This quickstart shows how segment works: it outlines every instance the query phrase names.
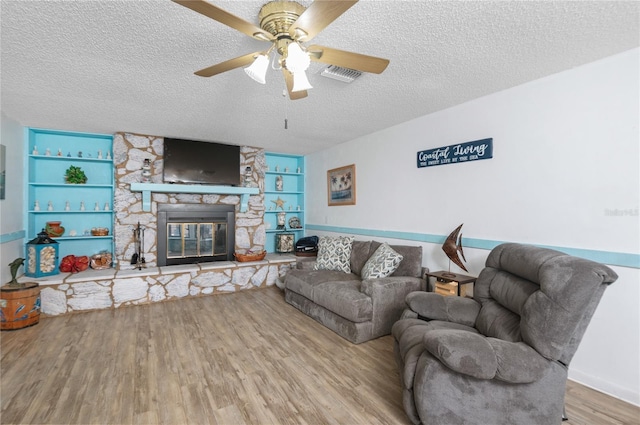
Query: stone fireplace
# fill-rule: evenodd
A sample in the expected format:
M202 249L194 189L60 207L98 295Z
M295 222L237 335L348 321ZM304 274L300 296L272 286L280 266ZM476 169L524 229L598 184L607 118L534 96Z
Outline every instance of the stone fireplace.
M170 210L177 205L196 209L217 206L232 210L235 219L233 230L227 228L227 259L233 259L234 251L243 250L260 251L264 249L266 236L263 218L264 214L263 177L266 166L264 149L242 146L240 162L241 170L251 167L253 180L260 190L260 194L250 196L247 211L241 212L239 206L241 198L237 195L167 193L153 193L151 200L151 211L144 211L142 207L142 193L130 191L130 184L141 182L143 161L148 158L152 164L151 183L162 183L163 160L163 138L127 133L115 133L114 138L113 156L115 165L115 192L114 207L116 212L114 228L116 269L131 268L131 259L137 247L133 231L139 222L144 229L144 239L143 244L146 267L166 265L160 262L159 250L166 254L167 248L166 225L162 224L164 235L160 235L159 216L163 210ZM179 229L183 232L202 231L203 239L207 239L208 226L198 226L193 226ZM181 260L174 258L167 264L182 264ZM208 248L207 242L203 242L199 248ZM177 234L177 226L169 230ZM201 257L193 262L204 262ZM214 228L212 224L212 237Z
M263 149L241 147L241 167L252 167L252 180L258 184L259 194L249 196L246 212L240 211L241 199L238 195L170 193L152 193L149 211L143 207L142 192L131 192L131 183L140 183L143 159L150 159L153 169L151 183L162 183L162 166L163 138L118 132L114 137L115 189L114 208L115 212L114 235L116 248L114 268L99 270L91 269L81 273L64 273L40 279L42 312L47 315L59 315L73 312L161 302L166 300L232 292L274 285L296 262L294 256L269 255L262 261L245 263L234 261L204 261L201 254L211 247L212 252L225 251L227 255L239 250L263 250L265 245L264 208L264 183L265 157ZM170 236L162 235L162 229L180 242L180 255L196 253L194 264L179 264L159 267L159 249L176 254L179 248L163 247L157 236L168 246ZM144 249L145 267L139 268L131 264L132 255L137 251L134 232L139 222L144 229ZM175 228L169 227L174 216L169 218L169 224L160 222L163 212L181 212L175 217L188 219ZM227 221L223 224L217 217L204 218L201 211L223 211ZM227 247L221 248L222 227L226 227L225 241ZM183 216L187 209L193 209L196 215ZM235 229L231 230L228 220L234 221ZM193 248L193 239L201 245Z

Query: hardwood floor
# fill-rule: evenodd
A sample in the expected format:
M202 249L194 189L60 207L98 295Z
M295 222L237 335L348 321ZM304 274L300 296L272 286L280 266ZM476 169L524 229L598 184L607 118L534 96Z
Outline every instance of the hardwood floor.
M400 384L393 355L392 338L388 336L358 345L353 345L285 303L281 291L273 287L230 294L185 299L157 304L91 312L43 319L35 327L1 333L1 424L7 424L403 424L410 424L402 409ZM640 424L640 408L570 382L567 392L568 425L589 424Z

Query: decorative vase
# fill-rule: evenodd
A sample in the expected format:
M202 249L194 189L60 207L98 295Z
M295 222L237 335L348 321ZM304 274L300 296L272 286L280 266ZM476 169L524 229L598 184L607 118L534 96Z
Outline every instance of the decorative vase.
M61 226L61 222L59 221L48 221L50 222L46 222L45 231L50 237L59 237L63 235L65 231L65 228Z

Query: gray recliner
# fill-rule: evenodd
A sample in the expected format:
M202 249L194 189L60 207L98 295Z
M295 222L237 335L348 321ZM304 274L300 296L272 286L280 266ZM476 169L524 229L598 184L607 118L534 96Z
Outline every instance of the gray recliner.
M406 297L407 309L391 329L395 342L395 352L403 387L403 407L414 424L545 424L561 423L568 367L607 285L618 279L616 273L606 266L549 249L511 243L500 245L492 250L474 286L474 298L448 297L428 292L412 292Z

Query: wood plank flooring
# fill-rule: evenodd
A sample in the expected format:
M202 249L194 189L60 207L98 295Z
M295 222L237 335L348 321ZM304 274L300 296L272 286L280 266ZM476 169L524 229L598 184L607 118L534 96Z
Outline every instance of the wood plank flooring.
M5 424L333 424L410 424L402 409L401 390L393 354L392 338L388 336L358 345L353 345L285 303L281 291L272 287L236 293L186 299L149 305L98 311L42 319L35 327L0 334L1 352L0 423ZM640 408L570 382L567 391L568 425L589 424L640 424Z

